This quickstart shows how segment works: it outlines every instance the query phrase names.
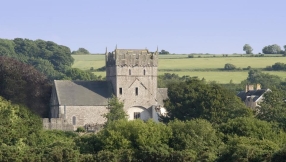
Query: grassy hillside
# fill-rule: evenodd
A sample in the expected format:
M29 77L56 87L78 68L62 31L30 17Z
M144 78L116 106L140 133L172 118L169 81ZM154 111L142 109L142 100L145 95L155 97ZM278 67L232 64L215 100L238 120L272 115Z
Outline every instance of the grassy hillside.
M204 78L208 81L216 81L220 83L229 83L231 79L235 83L240 83L242 80L246 79L248 71L247 70L241 71L233 71L229 72L223 71L219 71L219 69L222 69L226 63L234 64L238 68L245 68L249 66L252 68L264 68L267 66L271 66L277 62L281 62L286 63L286 62L284 57L238 57L240 56L232 57L220 57L222 56L213 57L211 55L204 55L200 58L187 58L188 55L159 55L159 67L158 72L159 74L170 73L175 73L181 76L186 75L192 76L196 76L200 78ZM104 59L105 59L104 55L73 55L75 61L73 67L78 68L84 70L88 70L92 67L95 69L102 67L105 63ZM286 78L286 73L281 71L264 71L267 73L277 75L283 78ZM105 72L94 72L95 75L100 75L105 76Z

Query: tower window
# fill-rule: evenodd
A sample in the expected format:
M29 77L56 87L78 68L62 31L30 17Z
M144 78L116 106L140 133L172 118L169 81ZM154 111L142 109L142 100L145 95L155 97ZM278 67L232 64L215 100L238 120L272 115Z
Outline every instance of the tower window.
M129 69L129 75L131 75L131 69Z
M140 118L140 112L134 112L134 119L136 119Z
M144 68L143 74L146 75L146 70Z
M135 90L135 95L138 96L138 87L136 87Z
M73 115L72 120L73 125L76 125L76 116L74 116Z
M122 88L119 88L119 94L122 95Z

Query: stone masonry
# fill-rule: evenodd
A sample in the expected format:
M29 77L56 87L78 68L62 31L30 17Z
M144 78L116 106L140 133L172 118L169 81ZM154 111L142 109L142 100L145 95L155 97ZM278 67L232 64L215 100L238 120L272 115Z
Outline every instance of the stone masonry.
M112 52L106 52L106 79L112 83L114 93L120 100L124 102L124 108L126 111L130 108L135 106L136 107L140 106L145 108L149 108L153 105L157 105L157 75L158 55L158 51L152 53L145 49L116 49Z

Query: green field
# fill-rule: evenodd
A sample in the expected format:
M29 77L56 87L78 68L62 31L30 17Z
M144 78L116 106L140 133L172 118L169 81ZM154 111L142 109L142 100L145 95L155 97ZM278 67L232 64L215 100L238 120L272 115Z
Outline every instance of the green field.
M192 76L196 76L200 78L204 78L208 81L216 81L220 83L229 83L231 79L235 83L239 83L243 80L246 79L248 71L232 71L234 72L219 71L217 70L223 68L226 63L234 64L238 68L245 68L249 66L253 68L264 68L267 66L271 66L277 62L281 62L286 63L286 57L227 57L191 58L187 58L187 55L159 55L159 65L158 72L159 74L170 73L175 73L181 76L186 75ZM88 70L92 67L96 69L104 66L105 62L105 58L104 55L73 55L75 61L73 67L78 68L84 70ZM286 72L276 71L264 71L267 73L277 75L284 79L286 78ZM95 75L100 75L105 76L105 72L94 72Z

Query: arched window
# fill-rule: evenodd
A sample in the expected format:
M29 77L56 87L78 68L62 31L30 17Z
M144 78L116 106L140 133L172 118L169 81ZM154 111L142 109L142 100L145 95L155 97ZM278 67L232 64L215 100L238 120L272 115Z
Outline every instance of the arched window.
M131 75L131 69L129 69L129 75Z
M74 116L73 115L72 120L73 125L76 125L76 116Z
M143 73L145 76L146 74L146 70L144 68Z

